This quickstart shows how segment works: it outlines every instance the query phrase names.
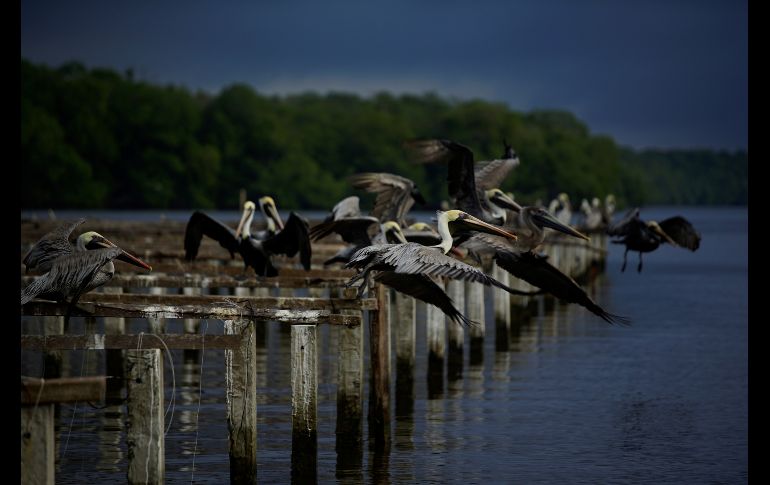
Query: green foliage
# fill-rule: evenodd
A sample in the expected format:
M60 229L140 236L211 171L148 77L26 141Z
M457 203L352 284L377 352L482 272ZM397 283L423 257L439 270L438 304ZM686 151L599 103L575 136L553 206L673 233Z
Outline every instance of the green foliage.
M592 135L585 124L566 111L540 110L519 114L505 105L481 100L458 101L445 99L433 94L395 96L385 92L366 98L344 93L319 94L310 92L282 97L262 95L246 84L233 84L214 96L177 87L153 85L107 69L88 69L75 61L54 69L21 60L21 90L22 206L30 208L236 208L241 187L251 199L272 194L281 209L330 209L339 199L357 192L366 208L374 197L351 188L346 177L364 171L385 171L413 178L432 208L446 198L446 166L411 164L403 148L404 141L425 138L449 138L471 147L478 161L501 157L504 139L513 145L522 163L503 183L501 189L513 192L521 203L547 202L562 190L575 201L614 192L620 203L747 204L747 154L706 151L634 151L618 147L610 137Z

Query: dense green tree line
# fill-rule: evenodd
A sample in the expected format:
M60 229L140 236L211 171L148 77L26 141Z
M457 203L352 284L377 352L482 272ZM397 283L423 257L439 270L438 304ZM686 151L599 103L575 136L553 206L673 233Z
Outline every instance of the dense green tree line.
M394 96L385 92L368 98L343 93L266 96L243 84L230 85L215 96L172 86L154 85L108 69L88 69L75 62L52 68L21 60L21 205L26 208L229 208L237 206L239 189L244 188L251 198L272 194L281 208L328 209L344 196L355 193L345 178L363 171L387 171L412 178L433 205L446 198L445 167L416 165L409 162L402 145L405 140L439 137L453 139L472 148L478 160L499 158L506 138L518 153L522 163L501 187L523 202L547 201L563 190L575 201L614 192L621 203L747 204L747 154L709 151L635 151L619 147L610 137L591 134L587 126L567 111L540 110L524 113L513 111L504 104L478 100L454 101L431 94Z

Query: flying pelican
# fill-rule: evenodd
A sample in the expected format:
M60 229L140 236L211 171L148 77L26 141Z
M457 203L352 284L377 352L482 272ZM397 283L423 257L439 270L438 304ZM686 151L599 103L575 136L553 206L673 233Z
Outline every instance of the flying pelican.
M401 226L406 226L405 217L416 201L423 206L426 202L413 181L405 177L388 173L361 173L350 176L349 180L353 187L377 194L375 205L370 214L382 221L393 220Z
M448 183L448 193L455 207L484 221L490 223L501 224L505 222L503 215L493 213L481 203L485 200L485 191L497 186L505 177L511 169L519 164L519 160L512 151L506 150L506 156L511 155L515 157L485 162L475 165L473 152L466 146L450 140L442 139L431 139L406 142L405 146L410 152L415 162L422 163L430 163L443 162L448 163L447 179ZM501 197L506 195L500 191Z
M68 244L67 235L83 221L79 221L71 225L61 227L49 234L55 236L51 239L42 238L43 244L36 244L25 258L25 262L37 262L36 268L48 271L21 290L21 306L37 296L62 302L71 297L65 318L67 322L71 312L81 295L105 284L112 279L115 269L113 260L118 259L151 271L151 266L120 248L113 243L94 231L83 233L77 238L75 246L65 246L62 241ZM51 241L59 241L51 245Z
M673 246L686 248L695 252L699 247L701 237L689 221L680 216L671 217L659 222L641 220L639 208L634 208L622 220L606 229L608 235L621 238L611 241L616 244L622 244L626 246L621 272L625 271L628 251L639 251L639 262L637 271L642 272L642 253L655 251L662 243L667 242Z
M338 234L350 245L342 249L322 264L326 266L337 262L342 263L347 263L352 255L361 248L375 244L406 242L400 227L395 221L388 221L381 223L377 217L360 215L359 198L355 196L351 196L344 199L334 206L330 215L326 217L324 221L311 229L309 235L311 240L317 241L334 233ZM369 236L375 226L377 230L375 236Z
M345 267L357 268L360 272L345 284L349 286L360 280L364 281L359 288L359 295L363 294L369 272L378 271L374 279L398 291L439 307L446 315L456 322L467 325L471 323L460 311L456 309L447 295L432 279L441 276L462 280L477 282L498 287L515 294L520 294L474 267L446 255L452 246L452 233L455 229L464 227L479 231L489 232L512 239L516 236L459 210L437 211L437 221L438 231L442 238L440 243L434 246L425 246L412 242L365 247L355 253Z
M229 251L232 259L237 251L244 259L244 268L251 266L258 276L276 276L278 272L271 262L272 254L284 254L291 257L300 252L300 261L306 270L310 269L311 248L309 239L307 222L292 211L285 225L280 218L272 198L267 196L259 199L260 207L267 220L267 230L251 235L250 228L256 208L254 202L246 200L238 228L234 231L224 224L199 211L194 212L187 224L185 235L185 258L189 261L194 260L197 255L202 236L206 235L218 241L220 245Z

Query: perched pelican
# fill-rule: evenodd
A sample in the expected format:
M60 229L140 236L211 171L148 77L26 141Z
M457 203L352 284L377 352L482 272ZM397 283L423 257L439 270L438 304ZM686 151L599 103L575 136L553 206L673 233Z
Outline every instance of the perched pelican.
M405 177L388 173L362 173L353 175L349 179L353 187L365 190L372 193L376 193L375 207L371 210L371 215L382 221L393 220L401 226L406 226L405 217L416 201L423 206L426 202L413 181Z
M639 208L634 208L622 220L607 229L607 235L620 237L611 243L626 245L621 273L626 269L628 250L639 251L639 262L637 271L642 272L642 253L655 251L662 243L667 242L673 246L686 248L695 252L699 247L701 237L689 221L679 215L664 220L659 223L655 221L641 221Z
M347 263L355 252L364 247L373 245L406 241L399 225L394 221L388 221L381 223L375 216L358 216L340 217L329 221L329 218L311 229L309 235L313 241L317 241L333 233L339 234L345 242L350 244L322 263L326 266L335 263ZM373 237L369 235L374 227L379 228Z
M250 230L256 206L253 201L246 201L238 227L235 231L224 224L199 211L194 212L187 224L185 235L185 256L188 261L194 260L197 254L202 236L206 235L218 241L220 245L230 252L232 258L237 251L244 259L244 268L251 266L258 276L276 276L278 272L271 262L272 254L284 254L291 257L300 252L300 261L306 270L310 269L311 249L308 233L308 223L292 211L285 225L280 218L272 198L267 196L259 199L260 207L267 220L267 229L252 236Z
M600 200L595 196L590 203L585 199L582 200L580 208L583 218L582 228L587 231L593 231L598 229L602 226L603 217L602 210L600 206Z
M572 216L572 210L568 195L564 192L560 192L555 200L554 198L549 205L548 211L556 216L559 221L566 225L570 224Z
M80 219L70 224L63 224L40 238L24 257L23 262L27 273L31 270L39 270L45 272L49 270L54 260L63 255L74 252L75 249L69 240L69 236L75 228L85 223L85 219Z
M481 204L484 199L484 187L489 189L498 185L513 167L519 164L518 157L481 163L477 168L474 164L474 154L468 147L451 140L440 139L408 141L405 146L412 154L413 159L419 163L427 163L444 162L448 163L448 193L455 207L486 222L499 224L504 222L500 217L492 213Z
M609 227L612 222L612 219L616 206L615 198L613 194L608 194L605 198L604 205L602 209L602 222L605 227Z
M412 242L365 247L355 253L346 266L361 270L345 286L351 286L360 279L364 281L359 288L359 294L363 294L369 272L378 271L374 279L398 291L439 307L446 315L456 322L467 325L471 323L460 311L455 308L447 295L432 279L441 276L450 278L477 282L498 287L515 294L520 294L474 267L446 255L452 246L452 231L458 228L470 228L474 230L488 232L512 239L516 236L459 210L437 211L437 224L441 242L434 246L425 246Z
M75 245L68 248L62 244L62 240L68 244L67 237L72 230L84 221L79 221L74 224L61 227L49 234L55 236L48 239L44 238L35 245L25 259L26 264L37 261L36 268L48 271L21 290L21 306L37 296L62 302L71 299L64 319L69 321L69 316L81 295L110 281L115 271L113 260L118 259L148 270L153 269L149 265L120 248L96 232L90 231L82 234L78 237ZM56 239L59 243L49 244Z

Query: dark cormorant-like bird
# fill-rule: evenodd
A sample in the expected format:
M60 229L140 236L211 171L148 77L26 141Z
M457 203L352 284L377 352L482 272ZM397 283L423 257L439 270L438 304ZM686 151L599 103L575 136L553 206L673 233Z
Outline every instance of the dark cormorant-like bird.
M668 243L676 247L683 247L695 252L699 248L701 237L690 222L680 216L670 217L660 222L652 221L643 221L640 217L640 210L636 208L627 213L623 220L610 226L607 230L607 235L620 238L610 241L615 244L622 244L626 246L621 272L625 271L627 260L627 254L629 250L639 252L639 261L637 271L642 272L642 253L655 251L663 243Z

